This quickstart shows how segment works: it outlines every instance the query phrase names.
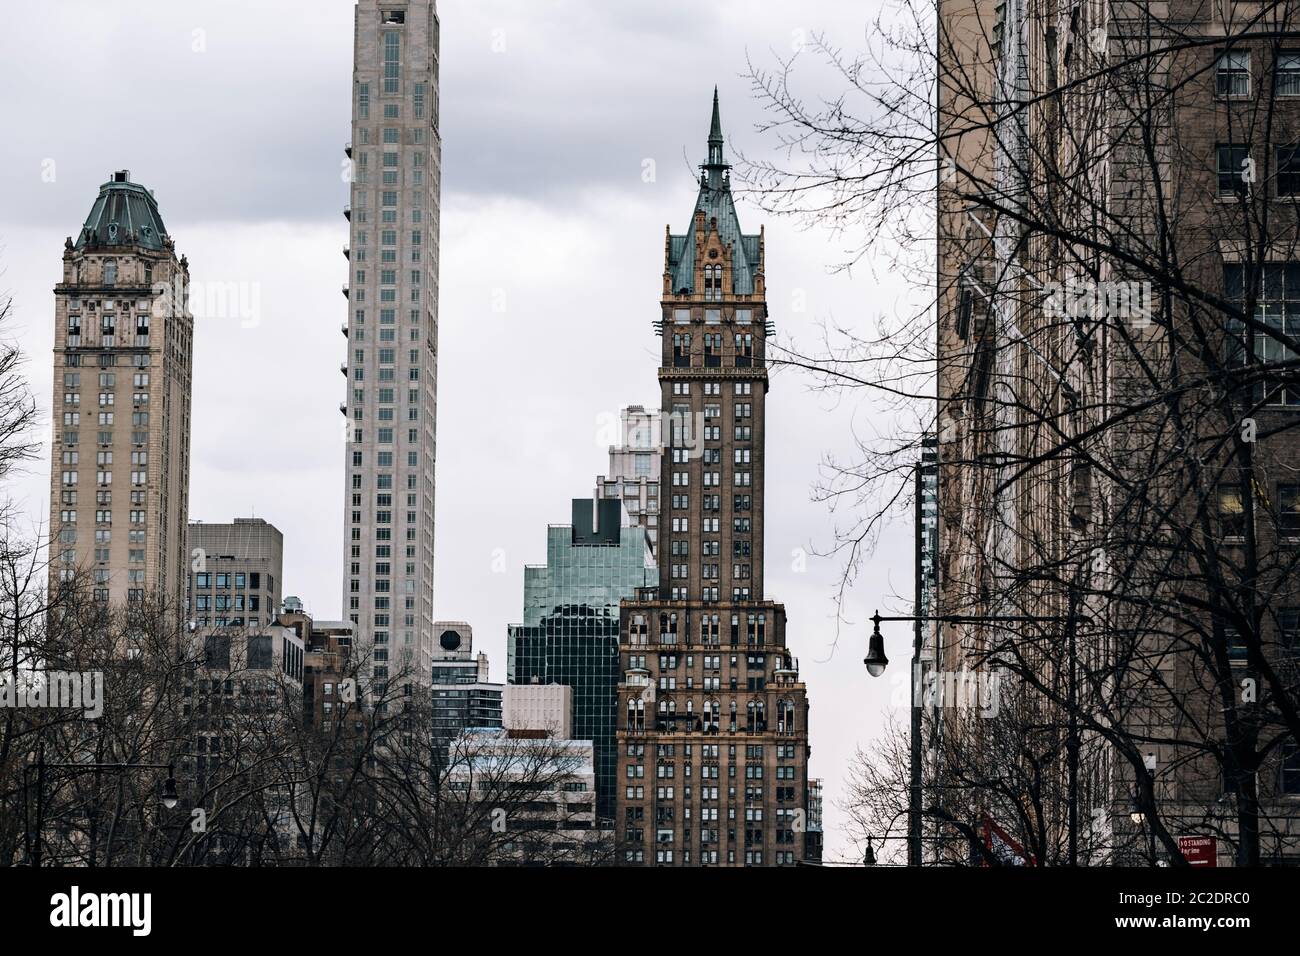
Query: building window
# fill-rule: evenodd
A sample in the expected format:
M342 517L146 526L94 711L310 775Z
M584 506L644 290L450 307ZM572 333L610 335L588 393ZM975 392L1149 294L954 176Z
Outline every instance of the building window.
M399 93L400 69L400 33L396 31L385 31L384 36L384 59L383 92L387 94L395 94Z
M1277 96L1295 96L1300 95L1300 52L1294 51L1286 51L1278 54L1276 63L1275 92Z
M1277 147L1275 151L1276 165L1276 193L1278 197L1291 197L1300 196L1300 146L1294 146Z
M690 361L691 338L689 334L678 333L673 335L673 367L689 367Z
M1278 613L1279 641L1286 648L1293 653L1300 652L1300 608L1281 608Z
M1259 287L1254 290L1255 305L1254 314L1255 321L1282 336L1293 337L1300 333L1300 263L1269 263L1259 267ZM1276 383L1256 382L1252 401L1264 401L1267 387L1267 405L1300 406L1300 387L1285 383L1292 373L1286 372L1278 376L1283 380ZM1254 333L1254 360L1281 367L1295 358L1292 352L1275 337L1257 328ZM1239 264L1228 264L1224 266L1225 297L1246 304L1246 268ZM1230 319L1226 327L1233 335L1233 348L1237 363L1245 363L1248 338L1243 322Z
M1221 144L1216 147L1217 165L1217 194L1222 197L1237 195L1247 191L1247 185L1243 175L1246 163L1249 158L1249 147L1231 144Z
M735 367L750 367L752 363L752 344L753 338L751 333L735 333Z
M1300 795L1300 746L1292 742L1283 745L1281 770L1279 783L1281 792L1290 795Z
M1220 53L1216 61L1215 78L1216 95L1222 97L1244 97L1250 95L1250 52L1245 50L1229 50Z
M1280 534L1286 537L1300 537L1300 485L1292 484L1281 484L1278 489L1278 529Z
M1217 511L1221 534L1225 537L1239 538L1244 537L1246 529L1246 519L1240 486L1228 485L1220 485L1217 490Z
M717 367L721 366L722 336L718 333L705 333L704 338L705 351L704 362L705 367Z

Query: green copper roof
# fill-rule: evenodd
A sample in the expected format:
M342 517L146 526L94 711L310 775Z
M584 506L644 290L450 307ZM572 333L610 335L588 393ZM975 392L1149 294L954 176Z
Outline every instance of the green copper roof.
M752 294L754 287L754 278L759 266L759 235L745 235L741 229L730 189L729 166L723 158L723 141L718 94L715 86L708 144L708 161L701 166L700 189L694 209L704 211L705 229L715 218L721 240L732 247L733 294ZM669 235L669 270L672 276L673 293L693 292L696 249L695 217L693 212L687 232L683 235Z
M113 174L113 178L102 185L98 196L75 243L76 248L108 246L133 246L162 251L167 234L152 193L139 184L130 182L128 172L120 171Z

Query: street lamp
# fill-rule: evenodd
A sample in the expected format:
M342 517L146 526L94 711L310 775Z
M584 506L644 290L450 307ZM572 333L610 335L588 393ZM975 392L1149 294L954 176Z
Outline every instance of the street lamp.
M883 637L879 628L880 616L877 612L873 617L873 631L869 639L868 652L863 662L869 674L873 677L878 677L882 675L888 664L888 659L885 653Z
M179 800L173 766L168 765L168 776L163 785L161 796L161 802L166 809L173 809L177 804Z
M43 744L35 761L24 768L23 794L26 835L32 867L41 867L43 848L42 844L45 778L45 770L50 769L71 771L71 775L92 771L118 772L141 769L166 769L168 774L163 784L159 798L163 807L169 810L175 808L179 800L173 764L141 763L111 763L47 762L44 758ZM29 776L33 773L37 774L35 809L35 828L27 817L26 797L31 785Z
M937 625L1016 623L1061 623L1066 625L1070 669L1068 711L1069 728L1067 737L1069 822L1068 830L1070 866L1077 865L1077 772L1079 741L1077 719L1075 630L1079 622L1089 620L1086 616L1072 610L1068 615L922 615L880 616L878 609L870 619L873 626L864 663L871 677L881 676L888 665L880 622L911 622L914 626L912 669L912 708L909 822L910 860L909 865L920 865L920 843L921 789L920 766L921 705L917 698L921 675L922 622L931 622ZM918 556L917 596L921 595L920 561Z

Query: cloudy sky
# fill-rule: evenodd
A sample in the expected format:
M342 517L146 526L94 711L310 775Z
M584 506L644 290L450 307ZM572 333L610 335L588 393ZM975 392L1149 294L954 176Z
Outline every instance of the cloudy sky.
M437 484L435 616L469 621L499 680L505 677L505 626L521 617L522 567L545 560L545 525L568 522L570 498L590 495L607 462L598 424L625 404L657 404L656 335L665 223L682 232L694 204L693 166L703 159L712 89L719 86L729 154L769 155L777 144L754 128L764 116L746 78L747 61L770 67L816 30L846 48L860 45L875 7L838 0L611 3L595 0L442 0L443 207ZM340 617L342 561L344 341L347 222L342 144L348 139L353 2L340 0L58 0L6 5L0 45L8 86L0 111L0 292L12 296L16 318L4 333L19 338L49 434L53 298L64 237L77 233L103 181L121 167L155 191L165 223L199 282L239 284L242 309L196 324L190 514L198 520L266 517L285 534L285 587L319 617ZM851 624L837 633L832 599L840 571L839 559L796 556L828 548L838 516L809 498L825 455L850 453L854 435L888 426L866 397L834 401L788 370L775 376L768 408L768 597L784 602L812 704L812 772L826 780L828 858L854 858L838 804L852 751L879 733L889 713L906 720L905 666L873 682L862 667L867 614L910 593L910 526L892 526L849 594ZM903 295L885 271L833 272L846 240L761 213L742 198L739 215L747 232L767 224L769 308L782 340L815 344L820 322L844 323L867 334ZM41 524L47 516L47 455L9 489ZM810 96L829 77L807 64Z

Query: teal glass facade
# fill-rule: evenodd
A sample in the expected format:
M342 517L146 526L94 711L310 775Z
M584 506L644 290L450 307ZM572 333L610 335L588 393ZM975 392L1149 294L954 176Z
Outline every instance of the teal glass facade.
M573 738L593 741L597 790L597 815L605 820L613 818L616 782L616 699L620 674L618 653L620 600L633 598L638 587L656 586L658 573L644 528L620 526L621 506L618 501L603 501L593 529L593 502L580 499L574 501L574 525L548 527L547 564L526 567L524 574L524 622L509 627L507 673L511 684L543 683L568 684L573 690Z

